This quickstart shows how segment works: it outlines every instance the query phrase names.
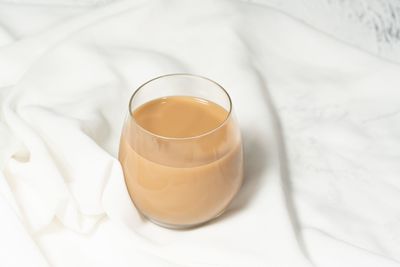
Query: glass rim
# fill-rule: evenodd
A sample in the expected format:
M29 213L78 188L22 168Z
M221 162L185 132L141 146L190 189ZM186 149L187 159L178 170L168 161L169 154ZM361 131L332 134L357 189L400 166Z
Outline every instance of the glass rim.
M141 130L148 134L156 137L160 139L173 140L184 140L197 139L211 134L217 131L225 125L230 118L232 113L232 107L233 109L232 101L230 96L224 87L223 87L218 83L211 79L201 75L186 73L173 73L169 74L165 74L151 79L140 85L134 92L130 98L128 107L129 111L129 116L135 124ZM205 80L217 86L224 94L227 98L229 102L229 108L228 113L223 121L217 126L210 130L204 133L198 135L185 137L171 137L160 135L148 130L138 123L132 113L132 103L139 91L145 88L146 85L154 81L164 78L173 76L187 76L193 78L197 78Z

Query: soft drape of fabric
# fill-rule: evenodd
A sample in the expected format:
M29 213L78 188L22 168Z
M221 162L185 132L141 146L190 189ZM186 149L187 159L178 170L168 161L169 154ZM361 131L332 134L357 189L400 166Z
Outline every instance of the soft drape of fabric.
M210 266L397 266L400 259L399 194L399 140L400 67L357 50L321 34L278 12L258 5L232 1L137 1L120 1L78 12L39 31L15 39L5 27L0 33L0 143L0 215L0 234L0 266ZM130 95L140 84L155 76L176 72L189 72L207 76L221 83L231 95L244 138L245 160L245 183L238 196L224 215L206 226L186 231L173 231L153 225L138 214L128 197L117 157L119 138Z

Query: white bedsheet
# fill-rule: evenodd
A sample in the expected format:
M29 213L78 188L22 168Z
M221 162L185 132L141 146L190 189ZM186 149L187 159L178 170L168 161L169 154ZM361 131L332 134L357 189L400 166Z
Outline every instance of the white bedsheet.
M400 258L400 67L348 46L309 28L281 13L262 6L237 1L152 1L136 0L114 2L93 7L0 4L0 124L0 266L312 266L399 266ZM207 76L221 83L231 95L244 138L245 156L245 183L237 198L225 214L210 224L192 230L176 231L160 228L140 217L131 203L125 189L121 169L116 158L120 132L129 97L140 84L155 76L176 72L189 72Z

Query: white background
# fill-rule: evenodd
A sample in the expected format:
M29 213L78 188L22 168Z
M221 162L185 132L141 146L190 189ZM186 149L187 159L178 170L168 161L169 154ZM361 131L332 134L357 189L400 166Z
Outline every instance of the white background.
M400 79L398 35L398 10L395 1L325 1L312 5L318 1L269 1L254 3L234 1L70 1L39 2L8 1L0 3L0 200L0 266L339 266L397 266L400 259L400 164L400 107ZM139 216L127 196L120 167L116 159L120 132L130 94L142 83L158 75L183 71L205 75L221 83L231 94L243 134L246 159L246 181L240 193L224 216L206 226L188 231L170 231L153 225Z

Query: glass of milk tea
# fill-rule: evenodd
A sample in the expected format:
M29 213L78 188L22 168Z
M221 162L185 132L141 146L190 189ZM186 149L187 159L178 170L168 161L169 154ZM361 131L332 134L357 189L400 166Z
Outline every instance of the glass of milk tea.
M135 206L145 217L159 225L170 228L188 228L202 224L222 214L240 189L243 179L243 152L240 131L234 115L231 98L223 87L208 78L189 74L171 74L155 78L140 86L131 97L129 104L129 112L124 125L121 137L119 155L128 191Z

